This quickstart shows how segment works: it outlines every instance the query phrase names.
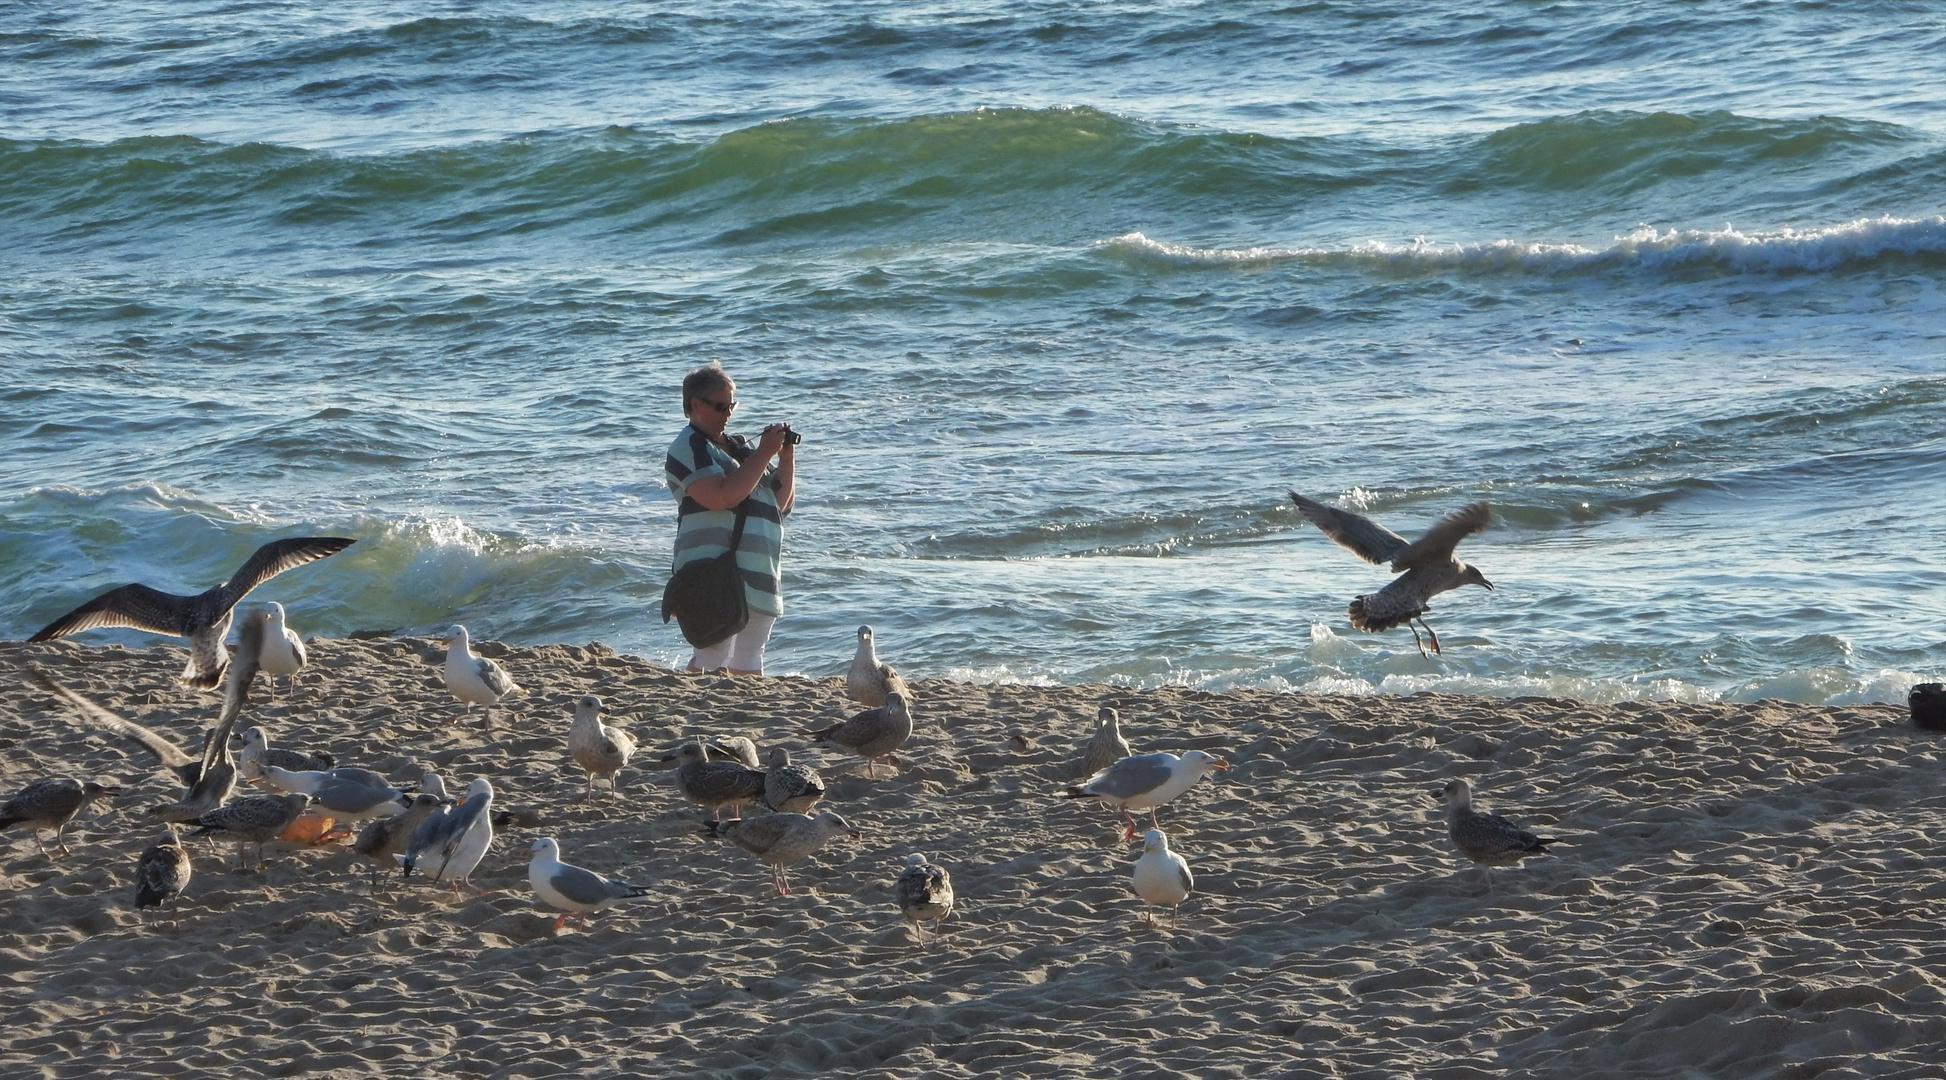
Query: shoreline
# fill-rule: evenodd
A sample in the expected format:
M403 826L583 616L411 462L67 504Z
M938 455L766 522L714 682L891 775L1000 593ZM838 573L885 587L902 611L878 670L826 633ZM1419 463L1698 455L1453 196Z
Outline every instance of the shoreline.
M475 875L485 898L416 885L369 891L367 869L322 851L275 851L265 871L236 873L199 843L179 913L151 927L130 908L134 858L157 834L140 810L176 790L148 757L68 723L17 671L30 658L77 692L190 748L215 715L217 698L174 686L184 649L1 642L0 787L8 795L40 775L119 779L124 795L68 826L69 857L44 860L23 828L0 833L0 914L9 928L0 971L24 1006L0 1042L6 1059L50 1074L370 1076L402 1069L485 1076L697 1070L807 1077L842 1068L886 1076L1071 1075L1093 1071L1317 1076L1668 1075L1688 1066L1757 1077L1815 1058L1844 1075L1922 1075L1945 1029L1946 936L1936 931L1946 744L1910 725L1902 707L1413 696L1324 697L1269 691L915 682L917 728L896 774L868 780L858 759L805 749L804 729L851 713L840 678L690 676L601 646L476 644L529 690L497 707L496 735L442 723L458 706L439 682L437 641L315 639L297 698L254 696L241 722L403 780L430 763L453 785L490 775L501 800L540 822L502 835ZM792 866L793 895L775 896L763 863L701 833L702 811L680 799L657 757L704 730L785 745L825 776L830 808L864 831ZM1197 875L1178 932L1142 927L1117 817L1087 800L1056 799L1101 704L1118 708L1135 751L1209 749L1233 764L1159 810L1162 827ZM1432 789L1456 775L1470 780L1482 807L1564 840L1549 855L1482 876L1450 848ZM561 933L526 884L526 839L555 836L567 861L652 886L651 894ZM589 692L641 743L615 798L582 803L583 775L564 750L572 700ZM960 901L935 949L914 942L892 903L891 880L914 850L951 869Z

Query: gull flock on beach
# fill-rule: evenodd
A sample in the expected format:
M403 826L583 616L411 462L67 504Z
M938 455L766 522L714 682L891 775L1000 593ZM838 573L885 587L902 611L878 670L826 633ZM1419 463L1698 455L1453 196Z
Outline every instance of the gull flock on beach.
M270 728L257 722L233 737L261 672L273 697L278 675L292 691L309 655L279 601L238 609L243 596L281 573L337 553L355 542L349 538L299 537L265 543L224 583L185 597L133 583L100 595L53 621L31 640L42 641L98 627L121 626L188 638L191 658L180 681L193 688L222 688L222 701L196 752L90 701L30 663L28 675L53 695L56 712L79 730L119 738L147 753L184 788L180 798L147 811L168 832L145 849L136 865L136 907L181 906L193 876L191 850L179 833L233 841L240 865L253 844L260 865L273 842L311 845L349 839L348 855L371 866L374 890L388 877L482 892L470 880L503 828L540 819L497 806L491 778L474 776L461 797L448 797L443 779L429 770L407 784L338 760L327 748L273 746ZM768 866L777 895L791 893L787 867L810 859L834 838L862 839L869 834L823 803L832 793L818 769L783 744L764 750L749 736L718 731L689 738L659 760L673 763L674 796L708 811L703 834ZM1195 882L1188 862L1163 830L1156 812L1231 763L1204 750L1133 752L1117 709L1103 705L1073 767L1081 782L1048 794L1095 802L1120 814L1122 842L1137 839L1136 812L1151 818L1128 878L1144 925L1160 929L1153 908L1168 905L1174 930ZM1371 562L1390 562L1402 575L1383 590L1352 602L1353 624L1371 631L1418 622L1431 596L1485 578L1452 555L1459 540L1486 527L1487 504L1475 503L1441 520L1411 543L1361 516L1291 494L1300 510L1327 535ZM853 775L875 783L884 764L896 780L905 765L896 755L915 737L915 696L908 681L878 654L876 633L861 625L843 685L845 698L867 708L803 732L808 750L853 756ZM554 932L653 889L564 861L555 837L526 839L529 888L555 918ZM635 737L605 715L601 698L582 693L564 732L567 756L586 778L583 801L593 800L600 779L615 800L639 747ZM0 806L0 827L29 826L43 855L54 859L40 835L49 830L65 856L64 828L92 802L113 800L119 788L90 780L50 776L30 783ZM1468 785L1456 780L1441 791L1448 804L1449 838L1461 855L1482 868L1510 865L1557 842L1472 808ZM495 706L524 691L502 664L474 652L465 626L447 629L441 679L465 715L479 705L489 732ZM895 903L913 938L926 944L925 921L938 931L958 902L949 868L912 852L892 883ZM238 636L233 656L223 642L233 622Z

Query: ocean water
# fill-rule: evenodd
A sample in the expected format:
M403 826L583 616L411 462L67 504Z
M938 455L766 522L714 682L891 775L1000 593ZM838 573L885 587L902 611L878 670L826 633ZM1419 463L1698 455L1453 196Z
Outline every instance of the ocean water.
M908 674L968 679L1671 699L1893 700L1946 672L1946 103L1939 91L1946 11L1933 3L751 3L11 5L0 10L0 633L20 638L98 591L133 579L182 592L216 583L261 541L305 532L357 536L357 547L265 586L305 634L428 634L453 622L516 643L597 641L676 664L688 651L656 614L675 518L660 472L687 368L716 357L740 380L738 430L787 419L805 434L772 672L838 673L863 622ZM1442 595L1429 616L1445 652L1426 660L1403 629L1367 636L1347 625L1345 603L1389 580L1301 521L1286 490L1357 508L1409 537L1466 501L1490 500L1495 522L1460 548L1497 586Z

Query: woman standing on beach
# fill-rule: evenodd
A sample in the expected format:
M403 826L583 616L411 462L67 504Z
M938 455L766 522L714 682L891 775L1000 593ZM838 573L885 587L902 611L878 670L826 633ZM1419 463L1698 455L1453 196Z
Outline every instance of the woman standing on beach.
M762 675L763 652L775 620L782 612L780 584L782 519L793 506L796 438L786 423L766 426L753 449L745 438L724 433L737 404L734 382L717 361L689 372L682 382L683 408L688 423L669 448L665 463L666 483L678 501L678 525L672 570L694 560L716 558L728 549L738 509L747 516L736 559L743 578L750 619L743 630L728 640L694 651L687 670L704 671L726 666L732 674Z

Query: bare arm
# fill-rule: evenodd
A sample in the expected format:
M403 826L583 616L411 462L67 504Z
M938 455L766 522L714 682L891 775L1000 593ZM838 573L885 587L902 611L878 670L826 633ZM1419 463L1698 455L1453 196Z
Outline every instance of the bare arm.
M706 509L715 511L732 510L752 493L761 481L766 466L772 457L777 456L782 445L783 435L781 425L765 429L757 448L735 469L723 474L701 477L691 482L684 493ZM779 498L780 509L784 507L786 500ZM794 486L787 479L786 486Z
M794 502L795 486L795 456L797 448L795 444L784 444L781 449L778 458L778 482L777 499L780 515L789 513Z

